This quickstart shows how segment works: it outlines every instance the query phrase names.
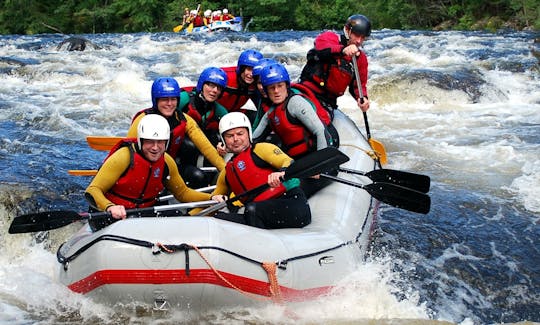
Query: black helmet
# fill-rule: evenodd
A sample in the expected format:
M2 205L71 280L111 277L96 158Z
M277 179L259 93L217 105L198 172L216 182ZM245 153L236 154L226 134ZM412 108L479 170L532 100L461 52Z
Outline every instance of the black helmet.
M368 18L363 15L357 14L350 16L347 20L345 24L345 27L349 28L352 32L358 35L361 35L365 37L369 37L371 33L371 23Z

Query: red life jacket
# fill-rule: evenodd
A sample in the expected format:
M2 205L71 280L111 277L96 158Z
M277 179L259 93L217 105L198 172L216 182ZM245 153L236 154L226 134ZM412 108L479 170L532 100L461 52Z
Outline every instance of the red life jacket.
M195 105L195 99L196 93L192 90L196 87L184 87L183 90L189 93L189 102L182 110L196 121L200 128L204 131L218 131L219 127L219 119L216 115L215 108L214 104L214 109L210 109L206 114L202 115L197 109Z
M226 180L231 191L235 193L240 194L267 183L268 175L276 171L272 166L264 161L253 152L254 146L233 157L226 165ZM248 198L239 199L244 203L252 201L257 202L278 197L287 191L283 183L279 186L274 188L269 188L251 200Z
M175 111L174 115L170 117L166 118L169 123L171 130L171 135L167 152L174 158L176 158L178 153L185 138L186 127L187 125L187 121L182 113ZM152 108L148 108L140 111L136 113L132 120L132 122L142 113L147 114L158 114L162 116L158 111Z
M269 123L273 131L278 135L282 142L282 149L290 156L294 158L295 157L301 156L309 152L316 150L316 142L314 136L301 122L294 118L288 113L287 106L291 97L296 95L303 96L300 94L296 94L291 92L286 100L282 103L276 106L273 106L268 114Z
M345 46L347 41L343 37L340 39L339 35L332 32L324 32L315 39L315 48L310 50L307 55L307 62L301 73L301 82L318 94L323 94L328 97L333 101L344 94L347 88L352 86L352 84L355 79L354 71L351 62L351 57L337 54L332 54L329 49L325 49L319 48L332 44ZM367 67L367 57L363 51L357 59L358 67ZM363 91L366 96L367 68L360 71ZM358 96L357 91L354 93Z
M236 66L232 67L228 67L222 68L227 75L228 79L227 85L223 91L223 95L216 101L226 108L230 112L236 111L240 111L240 108L246 104L250 97L254 95L256 91L256 87L255 83L248 86L242 86L239 80L240 76L236 74Z
M204 21L202 16L197 15L193 21L193 26L195 27L199 27L204 25Z
M109 158L115 151L128 145L130 152L130 163L128 167L110 190L104 196L117 205L123 205L128 209L148 207L155 205L156 200L161 192L164 188L163 181L168 169L166 165L164 155L157 162L151 162L147 160L139 153L135 150L134 146L138 141L133 138L127 138L118 142L111 150L105 160Z
M299 83L292 83L290 88L294 91L298 91L297 94L299 94L306 98L314 107L317 114L325 126L328 126L331 122L331 118L329 113L322 105L311 89Z

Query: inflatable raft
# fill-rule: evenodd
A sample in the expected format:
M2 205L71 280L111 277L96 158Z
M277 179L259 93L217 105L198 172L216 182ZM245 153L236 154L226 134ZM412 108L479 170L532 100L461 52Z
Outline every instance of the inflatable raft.
M90 233L84 228L59 248L57 255L60 264L58 276L60 281L74 291L91 297L97 301L109 304L141 304L156 309L205 309L213 307L256 304L268 301L298 301L312 299L329 292L344 277L354 271L363 260L377 212L378 202L364 189L337 182L333 182L309 199L313 223L301 229L264 230L209 217L191 217L129 218L115 223L95 233ZM354 123L340 111L336 111L334 124L340 135L340 150L350 158L342 167L368 172L377 168L376 161L368 154L371 150L367 140ZM338 177L365 184L371 183L369 177L340 173Z

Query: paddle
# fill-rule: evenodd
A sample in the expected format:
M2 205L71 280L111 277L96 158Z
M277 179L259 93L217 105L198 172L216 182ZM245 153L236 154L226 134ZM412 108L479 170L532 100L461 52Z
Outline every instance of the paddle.
M429 196L423 193L401 186L389 183L379 182L375 182L368 184L361 184L337 177L325 174L321 174L320 177L326 178L348 185L360 188L365 190L372 196L378 200L392 206L414 212L426 214L429 213L431 201Z
M68 174L75 176L94 176L97 174L98 170L68 170ZM215 172L218 170L214 167L200 167L198 168L204 172Z
M375 182L379 181L380 182L390 183L406 187L421 192L425 193L429 192L430 186L430 177L425 175L417 174L403 171L388 169L379 169L366 172L345 168L339 168L339 171L351 174L363 175Z
M87 136L86 140L88 144L92 149L104 151L108 151L121 140L125 138L124 137L112 136L114 137L106 136Z
M109 212L83 213L67 210L57 210L55 211L47 211L23 215L15 217L9 229L10 234L34 232L50 230L59 228L80 220L94 220L112 218ZM145 208L131 209L126 210L128 218L138 217L157 216L162 212L169 211L176 211L180 209L202 207L216 204L214 200L196 202L182 203L170 205L163 205Z
M386 151L383 144L375 139L371 138L371 135L368 121L367 112L363 111L363 115L365 124L368 141L373 149L376 153L379 159L378 158L379 167L382 168L381 164L387 164L387 160ZM364 103L364 98L360 76L357 61L355 57L352 60L359 95L361 103Z
M327 171L340 165L348 161L349 157L334 147L328 147L317 151L313 152L300 159L293 162L285 171L284 180L295 178L306 178ZM261 193L270 186L266 183L255 188L239 194L234 197L203 210L195 216L203 216L219 210L236 201L244 197L255 196Z

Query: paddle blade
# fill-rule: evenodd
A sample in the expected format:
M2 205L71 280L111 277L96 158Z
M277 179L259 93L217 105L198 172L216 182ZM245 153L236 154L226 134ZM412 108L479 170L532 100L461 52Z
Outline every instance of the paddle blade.
M423 193L427 193L430 188L430 177L425 175L390 169L377 169L364 174L368 177L374 182L381 182L390 183L398 185L412 189Z
M125 138L121 137L113 136L115 137L101 136L88 136L86 139L89 146L93 149L103 151L108 151L121 140Z
M363 186L363 188L375 198L384 203L403 209L414 212L426 214L429 213L430 209L431 201L429 196L423 193L406 188L398 185L387 183L374 182Z
M336 148L332 147L329 147L313 152L300 159L293 162L285 172L285 179L296 178L304 178L319 174L338 167L349 160L349 157Z
M372 148L375 152L381 164L385 165L388 162L387 159L386 151L384 145L380 142L370 137L369 142Z
M84 217L73 211L59 210L61 211L50 211L28 214L15 217L11 224L8 232L11 234L43 231L55 229L65 226L75 221L84 219Z
M175 26L173 29L174 32L177 33L181 31L183 29L184 25L182 23L181 25Z

